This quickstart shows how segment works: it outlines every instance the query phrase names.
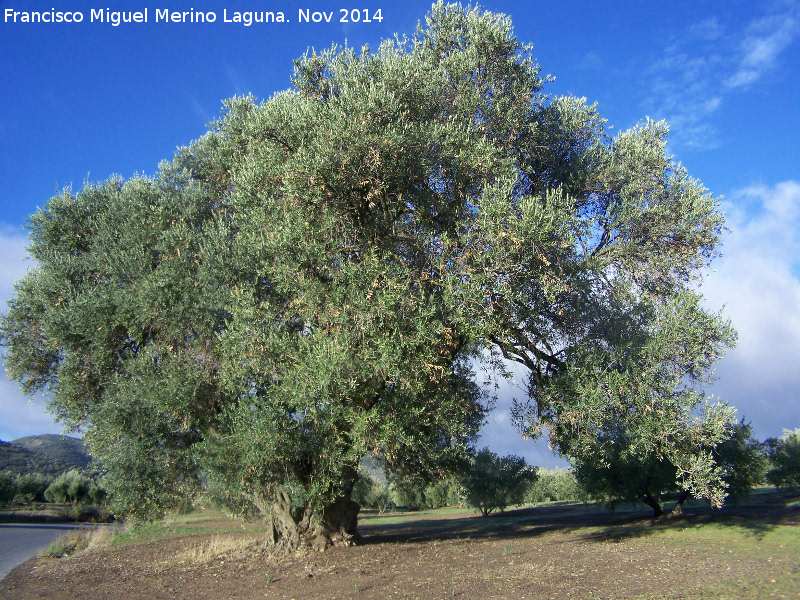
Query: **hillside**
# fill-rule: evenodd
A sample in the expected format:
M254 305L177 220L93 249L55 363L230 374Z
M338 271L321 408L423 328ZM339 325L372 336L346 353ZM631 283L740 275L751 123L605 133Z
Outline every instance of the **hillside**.
M66 436L49 434L43 435L23 437L10 442L0 442L0 471L6 470L16 473L29 473L36 472L47 474L56 475L71 469L85 469L92 460L86 449L82 440Z

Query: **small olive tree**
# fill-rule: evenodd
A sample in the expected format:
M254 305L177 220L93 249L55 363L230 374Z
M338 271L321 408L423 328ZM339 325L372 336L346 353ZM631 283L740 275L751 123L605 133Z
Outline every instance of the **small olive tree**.
M47 488L54 479L50 476L36 472L38 473L25 473L16 475L14 483L15 493L13 500L15 503L24 504L35 502L46 502L45 493Z
M701 487L699 491L692 488L689 481L685 481L683 486L679 483L683 474L680 464L680 455L667 448L659 448L658 440L644 440L638 437L635 430L621 428L604 432L598 443L598 456L584 456L577 460L575 472L579 482L589 496L604 502L613 509L620 502L643 503L652 508L654 517L659 517L667 513L664 507L664 494L678 497L669 514L680 514L684 503L692 497L706 497L714 505L719 506L725 500L739 502L749 494L752 487L763 481L765 462L760 444L752 438L750 425L744 422L728 421L709 442L705 437L709 433L692 431L692 426L699 428L709 422L716 422L728 415L719 406L706 406L707 413L697 418L696 422L687 424L683 437L674 437L675 443L683 439L683 445L700 444L695 452L705 460L704 477L718 481L718 495L708 498Z
M501 457L485 448L477 453L463 480L466 491L466 500L468 505L479 510L484 518L496 510L503 510L509 505L522 503L527 487L536 480L536 469L527 465L524 458L512 455Z
M770 438L765 443L771 468L766 474L767 481L776 487L787 488L795 490L800 489L800 428L792 430L785 430L780 438Z
M43 495L48 502L59 503L101 504L105 501L106 491L99 487L93 479L84 475L79 471L73 469L57 477L47 488Z
M752 488L764 482L769 463L763 444L753 437L751 424L743 420L728 424L727 429L731 436L713 448L712 454L716 467L721 470L723 480L726 485L727 500L736 505L751 494Z

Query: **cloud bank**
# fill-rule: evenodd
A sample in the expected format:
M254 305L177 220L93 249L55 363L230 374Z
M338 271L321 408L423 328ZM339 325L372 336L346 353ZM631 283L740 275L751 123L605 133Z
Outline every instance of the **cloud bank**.
M782 429L800 427L800 301L800 239L796 236L800 228L800 181L786 181L773 186L757 185L739 191L723 204L731 231L725 239L722 259L715 263L716 271L708 276L702 289L710 307L726 306L725 312L739 333L739 344L719 364L717 371L718 379L710 391L737 407L740 415L751 421L758 438L780 435Z
M29 435L45 433L62 433L63 428L53 423L52 417L44 411L44 400L38 397L32 401L21 395L18 385L7 377L2 359L0 359L2 374L0 381L0 440L7 441ZM14 283L25 275L33 263L26 257L27 237L22 229L0 224L0 254L4 259L0 264L0 303L5 311L7 301L12 297Z

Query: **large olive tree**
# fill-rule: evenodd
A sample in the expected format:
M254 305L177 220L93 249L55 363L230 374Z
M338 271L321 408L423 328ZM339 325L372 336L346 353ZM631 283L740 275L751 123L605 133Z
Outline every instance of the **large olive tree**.
M334 48L296 60L291 89L259 104L251 97L231 99L209 133L177 153L153 178L116 179L58 195L31 218L31 254L39 265L19 285L0 326L8 369L26 391L51 390L51 409L63 422L85 429L89 443L108 471L107 483L118 510L138 519L160 514L202 485L234 510L262 513L271 523L271 542L286 545L348 543L355 536L357 507L350 499L359 458L370 451L396 472L441 472L464 461L490 403L473 380L472 365L486 356L520 362L530 372L530 398L518 414L528 434L549 426L555 443L567 456L588 446L607 418L601 393L592 397L598 411L580 409L581 394L612 369L637 371L636 357L646 353L652 365L641 385L659 381L658 370L701 376L733 336L725 322L699 307L693 281L713 255L723 221L713 198L665 155L666 126L650 122L610 139L594 107L572 97L549 98L529 48L519 43L506 16L438 3L412 37L386 41L376 49ZM685 447L682 477L701 493L716 494L715 481L693 447ZM679 428L696 403L694 394L665 399L675 410L658 412L667 428ZM610 398L623 427L647 396L614 391ZM671 318L685 320L683 329L665 325Z

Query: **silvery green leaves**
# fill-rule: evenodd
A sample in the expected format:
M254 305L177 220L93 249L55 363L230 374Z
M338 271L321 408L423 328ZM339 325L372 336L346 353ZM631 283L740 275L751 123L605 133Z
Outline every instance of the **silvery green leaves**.
M179 151L153 178L116 179L58 195L31 219L31 252L40 266L21 282L0 327L11 373L30 391L49 387L55 415L81 428L108 467L121 511L147 519L203 488L234 511L263 514L272 524L271 539L289 545L351 542L357 510L349 500L361 456L373 452L390 470L426 479L444 476L465 463L491 402L474 380L472 368L486 346L528 368L530 396L517 413L527 433L547 426L558 449L575 460L594 455L610 464L609 438L626 435L624 455L640 462L669 460L673 483L716 499L715 466L706 460L724 415L708 413L696 428L691 420L704 399L700 387L735 334L721 317L703 308L692 286L714 252L723 219L713 198L665 154L666 126L649 122L610 139L595 106L575 98L548 98L530 48L519 43L506 16L438 3L413 36L383 42L376 50L333 47L296 60L292 88L260 103L250 96L232 98L207 134Z

